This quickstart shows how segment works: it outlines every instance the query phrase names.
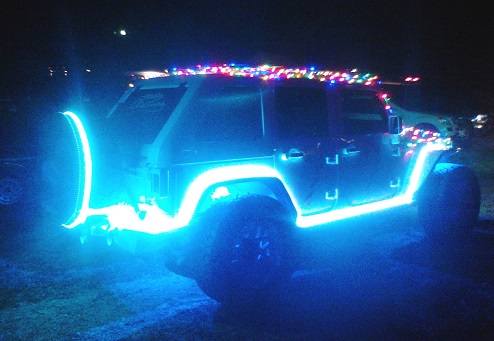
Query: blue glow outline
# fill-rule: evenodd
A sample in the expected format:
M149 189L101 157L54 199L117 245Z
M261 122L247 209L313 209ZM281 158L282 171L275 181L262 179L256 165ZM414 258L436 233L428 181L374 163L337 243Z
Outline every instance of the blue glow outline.
M84 191L80 212L71 224L62 224L69 229L85 222L88 216L99 215L107 216L109 222L119 222L109 229L129 230L157 234L185 227L191 222L194 212L203 194L210 186L236 180L262 178L275 178L280 180L287 190L297 212L296 225L301 228L307 228L382 210L412 203L414 194L420 186L421 179L425 178L424 169L427 156L431 152L446 149L442 143L432 143L424 145L420 148L418 154L410 165L410 174L408 182L404 182L404 191L396 197L382 201L339 209L319 214L303 216L299 204L280 174L273 167L262 165L244 165L224 166L212 169L200 174L190 183L177 213L173 218L154 204L150 205L143 204L141 209L152 213L148 218L140 219L133 208L126 204L120 204L94 209L89 207L92 176L92 163L89 143L86 132L80 119L70 111L64 113L71 125L76 127L84 156Z
M71 223L67 222L61 225L70 229L76 227L76 226L85 222L89 214L89 204L92 182L92 161L88 137L81 121L78 116L71 112L68 111L61 113L66 117L74 132L75 137L82 149L84 164L79 166L81 172L83 168L84 177L82 188L83 188L83 193L80 211L74 213L76 216ZM79 186L81 186L81 182L79 178Z
M443 150L444 146L440 144L427 144L421 149L419 154L416 159L406 190L403 194L393 198L377 202L356 206L348 207L315 215L307 216L298 215L296 222L296 225L301 228L314 227L312 226L321 225L333 222L366 214L413 203L413 197L420 185L420 179L428 174L423 174L426 158L429 153L433 151Z
M427 144L422 147L416 159L408 182L408 186L403 194L393 198L377 202L362 205L343 208L319 214L303 216L299 204L280 174L274 169L268 166L254 165L226 166L207 171L199 175L190 185L183 200L178 213L174 220L175 228L180 228L188 225L190 222L195 209L204 191L210 186L219 183L238 179L259 178L277 178L283 183L295 207L297 214L296 225L301 228L311 227L382 210L412 203L414 194L420 186L420 179L428 174L423 174L425 162L428 154L434 151L443 150L444 146L440 144Z

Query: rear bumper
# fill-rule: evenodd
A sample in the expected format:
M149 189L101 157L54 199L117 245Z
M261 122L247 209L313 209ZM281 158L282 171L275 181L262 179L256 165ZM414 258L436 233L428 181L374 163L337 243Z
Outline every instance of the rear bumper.
M185 247L184 240L188 240L189 228L184 228L163 233L153 234L145 232L129 230L120 230L116 229L110 230L106 230L100 227L92 226L87 223L73 229L80 234L80 240L83 245L90 240L100 240L100 243L105 243L109 246L116 246L134 254L142 254L159 251L167 254L171 254L182 251Z

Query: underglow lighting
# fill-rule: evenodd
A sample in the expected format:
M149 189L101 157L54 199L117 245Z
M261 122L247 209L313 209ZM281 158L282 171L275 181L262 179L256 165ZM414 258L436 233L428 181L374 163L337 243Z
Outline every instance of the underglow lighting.
M223 182L253 178L276 178L283 182L295 206L297 213L296 225L301 228L311 227L374 212L412 203L414 194L418 187L423 176L424 164L428 154L433 151L443 149L442 144L428 144L421 149L413 167L406 191L395 198L354 207L343 208L325 213L306 216L302 216L300 206L278 172L269 166L255 165L226 166L207 171L198 176L190 185L183 200L178 213L175 217L169 216L156 205L141 204L140 209L147 212L144 219L140 218L132 206L124 204L115 205L100 209L90 209L91 215L107 215L110 225L114 228L157 234L166 232L187 226L190 222L197 205L204 192L212 185Z
M96 209L88 208L87 212L88 216L105 216L109 224L106 231L111 231L116 229L121 230L126 230L154 234L168 232L177 228L172 217L167 214L154 203L150 204L143 203L138 205L141 212L145 212L144 219L138 214L133 206L123 203L118 204Z
M391 199L359 206L340 209L325 213L307 216L302 216L300 206L293 195L285 184L297 212L298 216L296 223L298 227L310 227L361 215L403 205L410 204L413 200L413 196L420 184L420 180L423 175L424 164L427 156L430 152L443 149L445 147L441 144L427 144L421 149L413 167L408 186L404 194ZM215 169L206 172L198 176L191 184L184 199L178 214L173 221L176 228L182 227L188 225L198 202L203 193L210 185L220 182L246 178L267 177L277 178L284 183L283 179L279 173L271 167L258 165L247 165L243 166L228 166Z
M99 208L89 208L89 202L91 189L92 167L91 155L87 135L81 122L77 116L70 112L63 113L71 125L80 144L84 162L79 169L84 170L83 179L83 193L80 211L75 212L73 221L62 224L69 229L85 222L88 216L106 216L109 224L108 230L116 229L136 231L154 234L162 233L187 226L191 221L198 204L204 193L212 186L230 181L259 178L274 178L279 179L287 190L297 212L296 226L303 228L311 227L365 214L412 203L414 194L419 187L422 179L427 175L424 171L427 157L431 152L442 150L447 147L441 143L432 143L426 144L416 150L418 153L410 165L409 178L404 180L403 193L394 198L359 206L342 208L324 213L304 216L299 204L282 177L277 170L269 166L252 164L248 165L225 166L209 170L199 175L189 186L176 215L172 216L163 211L156 203L139 203L139 211L147 213L141 216L132 205L120 204ZM215 199L227 195L228 189L220 185L212 194Z
M354 207L349 207L311 216L298 216L296 223L298 227L312 227L318 225L324 224L378 211L413 203L413 196L420 184L420 178L424 175L423 173L425 161L428 154L433 151L440 150L445 147L440 144L428 144L423 147L415 162L412 173L410 177L409 184L405 193L394 198Z
M67 119L73 130L77 142L81 149L77 152L82 153L83 164L79 166L80 172L83 172L79 181L80 190L83 190L80 212L74 212L75 217L71 223L67 222L62 225L68 228L72 228L80 224L84 223L87 217L88 213L92 179L92 162L89 144L86 132L82 123L78 117L73 112L64 112L63 114Z
M325 213L307 216L298 216L296 223L297 227L306 228L329 223L353 217L399 206L409 204L412 202L404 195L386 200L354 207L348 207L332 211Z
M177 215L174 218L168 215L155 204L140 204L139 208L147 213L142 220L133 207L127 204L119 204L97 209L88 209L87 214L97 216L106 216L111 226L111 229L128 230L157 234L166 232L187 226L190 222L199 201L204 192L212 185L217 183L242 179L257 178L277 178L281 180L279 173L271 167L259 165L244 165L240 166L229 166L221 167L207 171L198 176L190 185L183 200Z
M237 166L227 166L214 169L205 172L199 175L190 185L182 202L182 204L175 219L175 223L176 227L182 227L188 225L199 201L202 195L207 189L210 186L217 183L242 179L257 178L277 178L282 181L281 175L274 169L268 166L256 165L241 165ZM294 199L293 195L290 196Z

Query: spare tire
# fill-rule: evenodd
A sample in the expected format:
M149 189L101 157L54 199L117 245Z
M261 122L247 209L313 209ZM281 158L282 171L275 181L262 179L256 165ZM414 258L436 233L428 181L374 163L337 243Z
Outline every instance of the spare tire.
M42 123L39 145L41 151L40 155L41 165L41 185L40 196L42 208L53 217L56 222L61 224L73 222L81 209L82 205L83 191L85 190L84 175L86 165L85 164L80 140L78 134L68 116L60 114L55 114L46 117Z

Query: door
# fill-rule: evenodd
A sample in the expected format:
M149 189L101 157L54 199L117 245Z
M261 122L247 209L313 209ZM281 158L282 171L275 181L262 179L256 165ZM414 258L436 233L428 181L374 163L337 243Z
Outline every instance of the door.
M338 162L336 154L335 140L331 138L331 130L327 91L323 86L317 87L292 86L284 87L275 87L274 94L275 125L277 131L275 145L275 166L281 175L299 207L301 215L307 215L326 212L334 208L338 197L337 186Z
M354 206L382 200L390 198L397 194L401 185L400 175L404 167L401 161L399 147L392 143L393 136L387 132L388 128L388 114L384 103L375 91L360 89L345 89L340 92L339 100L343 122L343 131L339 147L340 176L339 191L341 204Z

